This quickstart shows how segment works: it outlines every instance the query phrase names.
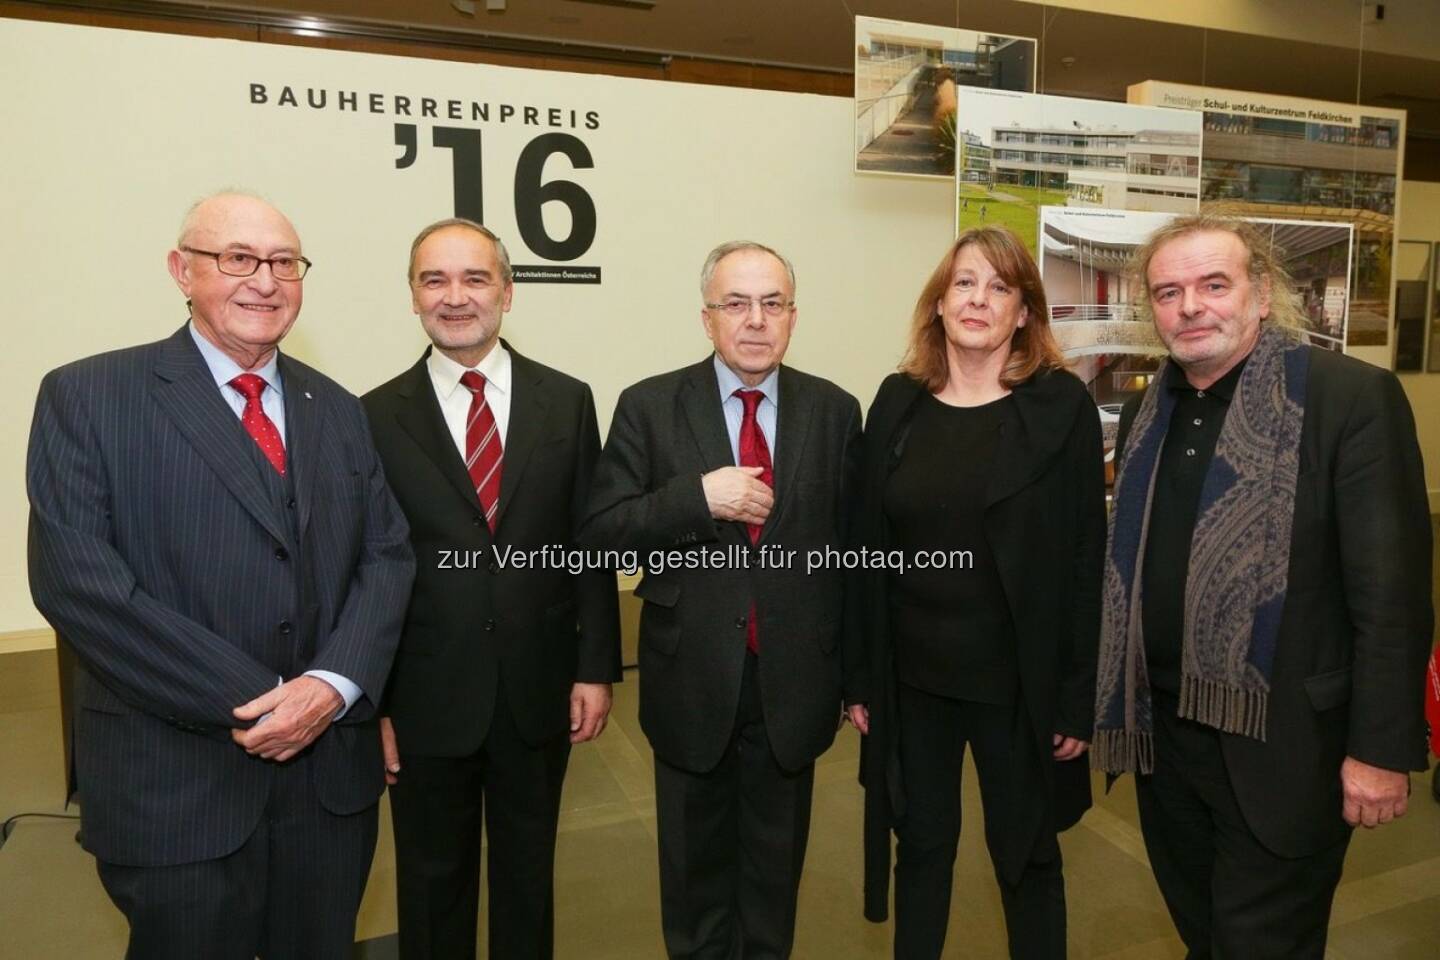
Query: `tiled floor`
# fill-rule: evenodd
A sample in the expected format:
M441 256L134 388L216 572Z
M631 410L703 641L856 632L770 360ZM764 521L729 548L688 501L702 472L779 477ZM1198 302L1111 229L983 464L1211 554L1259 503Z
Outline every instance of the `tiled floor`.
M556 877L558 957L592 960L633 960L661 957L651 754L638 726L634 673L618 688L612 723L601 741L574 750L565 792ZM1431 960L1440 955L1440 805L1431 800L1429 775L1415 775L1411 813L1395 824L1356 835L1335 905L1328 957L1338 960ZM19 822L0 856L0 960L117 958L122 955L126 926L99 886L91 858L74 843L75 822L29 819ZM1079 825L1063 836L1070 921L1070 957L1115 960L1161 960L1183 956L1148 869L1137 826L1132 783L1127 777L1099 801ZM889 957L890 929L861 918L861 793L855 781L858 742L848 726L817 769L812 834L801 896L797 958ZM53 652L0 655L0 819L22 811L62 812L63 776ZM1002 958L1006 955L999 900L984 847L974 778L967 775L962 800L969 819L962 837L946 958ZM359 921L358 938L380 938L395 930L393 855L385 810L379 846Z

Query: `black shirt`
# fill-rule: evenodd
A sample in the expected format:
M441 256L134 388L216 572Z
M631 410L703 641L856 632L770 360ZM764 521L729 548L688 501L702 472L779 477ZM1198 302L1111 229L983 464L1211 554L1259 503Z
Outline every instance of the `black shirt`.
M937 695L995 704L1012 703L1019 683L1016 642L1003 586L983 529L985 499L1005 424L1016 416L1009 396L977 407L953 407L927 394L918 401L901 459L887 480L883 504L890 531L890 546L903 552L909 566L904 573L889 572L890 615L898 677L902 682ZM930 569L913 566L917 552L954 556L951 551L968 551L968 557Z
M1202 487L1233 395L1245 363L1244 359L1208 389L1200 390L1190 384L1179 367L1174 365L1161 388L1172 392L1175 404L1157 468L1142 573L1142 625L1151 686L1178 696L1180 683L1185 594L1192 541Z

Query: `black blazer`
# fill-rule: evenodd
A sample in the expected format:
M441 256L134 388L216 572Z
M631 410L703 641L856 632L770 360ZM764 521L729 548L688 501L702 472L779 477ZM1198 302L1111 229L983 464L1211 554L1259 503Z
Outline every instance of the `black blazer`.
M341 815L376 804L384 783L376 713L392 658L414 567L404 520L390 495L358 402L338 384L282 353L279 361L285 392L288 472L294 488L288 503L270 487L279 481L219 391L186 326L164 341L87 358L52 371L42 382L32 428L27 476L30 499L30 584L37 608L73 646L80 662L75 733L86 848L106 862L142 866L171 865L221 857L237 849L254 831L269 799L277 765L250 756L231 741L232 709L308 669L331 670L355 682L365 695L302 755L322 804Z
M1345 755L1393 771L1427 769L1423 707L1424 673L1433 634L1431 529L1427 494L1412 412L1399 381L1388 371L1328 350L1311 348L1286 598L1271 678L1266 741L1221 733L1223 754L1241 809L1253 833L1278 856L1302 857L1337 842L1345 831L1339 770ZM1141 398L1137 396L1123 407L1117 442L1118 465Z
M392 488L409 521L417 562L417 576L384 709L393 721L401 754L457 758L475 752L487 736L500 681L522 736L533 745L569 730L569 693L574 682L612 682L620 680L618 596L613 572L592 569L575 576L563 568L524 567L503 560L509 553L571 546L599 450L599 435L592 393L585 383L528 359L505 344L512 357L512 396L504 450L496 533L492 536L462 458L447 429L427 370L428 349L410 369L364 396L363 403Z
M842 547L860 428L858 402L831 382L781 366L774 471L776 502L759 543L794 551L793 563L786 569L677 569L681 556L708 549L752 553L744 524L712 520L699 482L702 474L733 463L713 362L709 357L700 363L643 381L622 392L599 467L582 535L588 545L636 549L648 569L635 594L643 599L639 651L641 724L657 755L674 766L702 773L716 766L731 736L746 653L746 620L753 602L759 611L760 684L767 731L776 757L785 768L798 769L813 761L834 741L841 704L840 650L843 574L836 566L805 574L807 551ZM666 568L646 560L649 551L674 551Z
M1099 601L1105 531L1103 452L1098 413L1081 380L1065 371L1044 372L1015 387L1012 394L1019 427L1001 438L985 505L984 530L999 572L1018 643L1021 700L1028 713L1046 782L1039 787L1055 798L1052 815L1058 828L1072 825L1091 804L1088 768L1085 762L1051 763L1053 733L1089 740L1093 727L1095 657L1099 626ZM867 789L867 816L872 842L867 844L867 916L882 917L889 848L885 828L904 815L904 790L899 774L886 572L859 571L848 607L846 638L848 658L867 664L845 699L869 704L871 728L862 746L861 779ZM917 403L924 395L924 386L908 376L894 373L883 382L867 415L857 519L853 526L857 545L888 551L891 543L882 505L888 478L899 462ZM1018 867L1031 845L1018 835L1012 855L1003 854L997 869ZM1016 813L986 810L987 818Z

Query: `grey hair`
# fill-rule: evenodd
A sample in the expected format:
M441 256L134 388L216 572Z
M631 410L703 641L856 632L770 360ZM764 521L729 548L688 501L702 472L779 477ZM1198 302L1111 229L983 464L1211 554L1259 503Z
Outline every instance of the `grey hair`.
M428 225L419 232L412 243L410 250L407 280L413 283L416 259L419 248L426 239L440 230L452 227L462 227L478 233L492 241L496 249L503 283L509 285L513 276L509 254L504 244L496 234L478 222L465 218L453 217L439 220Z
M790 297L794 299L796 287L795 271L791 262L771 247L752 241L736 240L723 243L713 249L706 258L700 274L700 292L704 298L720 261L733 253L750 250L770 254L783 265L790 287Z
M1148 268L1161 247L1175 240L1198 233L1213 232L1228 233L1239 239L1246 249L1248 278L1257 291L1268 284L1270 303L1267 322L1295 330L1305 330L1305 322L1290 276L1281 259L1280 252L1255 224L1226 212L1221 208L1175 218L1159 228L1134 252L1131 263L1132 282L1146 293L1137 301L1141 318L1153 324L1154 318L1149 291Z

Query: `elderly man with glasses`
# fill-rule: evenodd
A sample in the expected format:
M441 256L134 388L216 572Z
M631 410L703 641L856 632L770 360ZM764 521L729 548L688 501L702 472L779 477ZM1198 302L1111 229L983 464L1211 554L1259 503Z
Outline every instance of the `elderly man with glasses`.
M377 713L414 575L406 524L387 487L359 401L334 382L277 349L299 313L308 263L291 222L259 198L227 192L192 207L167 267L190 308L190 319L165 340L78 360L46 375L36 405L26 472L30 502L29 576L35 604L78 655L76 753L85 847L96 856L102 884L130 924L130 958L339 958L351 955L356 915L374 850L383 777Z
M797 318L793 268L779 253L754 242L731 242L712 250L701 271L702 323L715 352L697 364L642 381L622 393L599 464L582 538L593 545L634 549L650 559L636 595L645 600L640 625L640 721L654 752L663 935L671 957L785 957L791 952L798 885L807 841L815 760L834 739L843 699L839 648L843 570L807 568L803 557L841 545L861 425L857 400L827 381L781 365Z

